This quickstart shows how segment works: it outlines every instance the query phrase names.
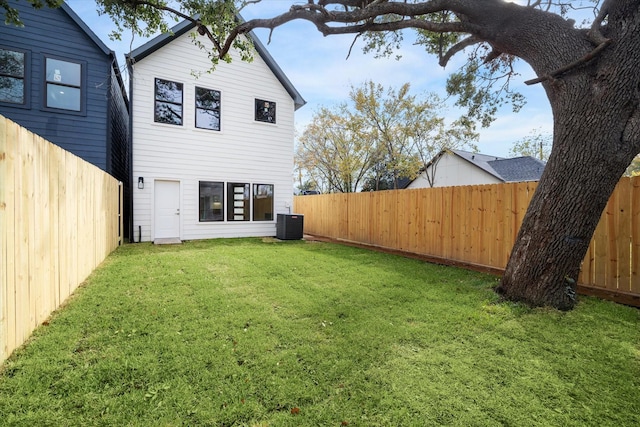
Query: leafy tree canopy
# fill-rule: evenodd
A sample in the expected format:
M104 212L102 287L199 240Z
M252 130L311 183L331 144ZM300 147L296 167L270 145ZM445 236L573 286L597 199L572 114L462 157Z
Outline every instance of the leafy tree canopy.
M237 49L243 60L251 61L254 53L247 39L238 36L256 28L274 29L292 20L307 20L314 24L324 35L339 34L354 34L354 38L364 40L364 51L380 56L392 56L403 42L406 28L416 30L416 43L425 47L426 52L438 55L444 67L455 54L464 50L468 55L468 62L450 75L446 88L448 94L456 96L457 105L468 110L468 117L488 127L501 105L511 104L517 112L525 102L522 95L512 90L509 79L516 75L513 64L515 58L513 54L499 51L476 35L465 37L465 33L478 31L478 27L464 21L464 2L439 1L337 0L313 0L300 5L293 1L289 11L271 19L255 19L245 22L239 21L243 8L268 0L96 0L98 13L110 15L116 27L110 36L119 40L124 33L147 37L161 32L166 33L177 22L186 18L197 26L193 36L194 43L207 52L214 68L219 60L230 61L229 49ZM0 6L7 10L6 19L7 23L20 23L17 13L6 0L0 0ZM574 8L570 3L559 5L538 1L532 6L558 9L563 14ZM36 7L58 6L63 0L27 0Z
M515 142L510 149L509 154L515 157L520 156L531 156L543 161L547 161L551 152L552 144L552 135L542 133L538 131L534 131L527 136Z
M4 9L5 13L5 25L11 25L22 26L23 24L19 17L18 11L10 6L9 1L11 0L0 0L0 10ZM24 0L31 4L34 8L39 9L46 7L54 8L58 7L62 4L63 0Z
M322 183L325 189L332 192L353 192L362 189L364 180L369 183L367 188L380 189L397 188L397 184L402 177L412 179L440 150L465 147L474 148L473 142L477 139L473 123L465 118L447 124L442 116L446 110L446 105L436 95L428 94L422 97L410 94L410 84L406 83L399 88L386 88L369 80L358 87L351 87L349 102L341 104L334 109L322 108L316 113L300 138L296 158L298 168Z

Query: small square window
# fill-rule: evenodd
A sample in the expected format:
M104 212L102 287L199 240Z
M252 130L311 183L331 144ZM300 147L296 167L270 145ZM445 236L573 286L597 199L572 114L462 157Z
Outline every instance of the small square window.
M276 124L276 104L275 102L258 99L255 99L255 120L257 121Z
M46 57L46 107L50 108L74 111L82 111L82 65L79 63L70 62Z
M154 94L155 98L154 113L154 122L178 125L183 125L183 84L176 82L155 78Z
M16 104L25 104L25 62L26 56L24 52L9 50L0 48L0 102L4 102Z
M211 182L201 181L199 184L199 222L224 221L224 182Z
M196 87L195 90L195 104L196 114L195 118L196 128L206 129L220 131L221 98L221 94L220 91Z

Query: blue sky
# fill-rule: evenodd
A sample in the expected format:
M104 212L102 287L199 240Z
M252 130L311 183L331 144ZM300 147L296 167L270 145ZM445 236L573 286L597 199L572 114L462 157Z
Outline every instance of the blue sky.
M420 47L405 43L400 52L401 59L377 59L362 52L363 43L357 41L347 59L354 36L335 36L323 37L311 24L304 22L291 22L275 30L268 45L268 32L262 29L255 32L304 98L308 103L296 112L296 129L301 133L315 112L321 107L331 107L347 100L351 86L359 86L370 79L387 87L398 88L405 83L411 83L411 92L416 95L432 92L444 97L444 85L447 75L463 63L465 55L459 55L444 69L437 64L437 58L428 54ZM477 144L480 152L500 156L507 156L513 143L536 132L551 134L552 116L542 85L527 86L522 82L535 76L529 66L523 63L519 71L523 74L516 78L514 87L525 95L528 104L518 113L513 113L509 107L501 110L498 119L488 128L480 129L480 139ZM108 47L117 52L120 66L124 67L124 54L142 44L147 40L123 35L121 42L111 41L108 36L114 26L107 16L98 16L94 0L67 0L68 4ZM246 20L255 17L271 17L288 9L293 0L265 0L261 4L249 6L241 13ZM452 107L440 113L442 116L455 118L459 113Z

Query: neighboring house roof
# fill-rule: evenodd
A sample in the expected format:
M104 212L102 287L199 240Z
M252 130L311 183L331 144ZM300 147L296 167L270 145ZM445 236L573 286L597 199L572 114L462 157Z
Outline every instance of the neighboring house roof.
M128 61L139 61L169 43L175 38L179 37L195 28L195 24L189 20L185 20L172 28L170 33L164 33L132 51L126 55ZM305 105L306 101L302 97L264 46L253 32L249 32L247 35L253 43L257 52L286 90L294 101L295 109L296 110Z
M478 153L469 152L461 150L451 150L445 149L439 153L427 164L426 168L432 165L442 156L447 153L452 154L461 159L472 164L493 176L500 181L505 182L512 182L535 181L539 180L545 167L546 163L530 156L525 156L513 158L505 158L497 156ZM420 172L425 172L423 167Z
M80 18L71 8L69 5L64 2L59 7L66 12L69 16L89 37L106 55L113 55L115 61L115 55L114 51L110 50L90 28Z
M501 181L506 182L536 181L540 179L546 163L530 156L525 156L513 158L506 158L478 153L474 153L461 150L448 150L452 153L489 173Z
M515 158L494 160L489 162L488 163L505 182L535 181L539 180L545 167L545 163L537 159L530 156L524 156Z
M490 166L489 162L504 159L504 158L496 156L489 155L478 153L469 152L461 150L444 150L439 153L437 157L441 156L446 152L451 153L464 160L473 164L477 167L494 176L499 180L504 181L500 175Z

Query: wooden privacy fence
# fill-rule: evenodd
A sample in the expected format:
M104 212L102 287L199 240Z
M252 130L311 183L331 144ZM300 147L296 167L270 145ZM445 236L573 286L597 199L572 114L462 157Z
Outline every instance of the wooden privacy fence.
M54 145L0 115L0 363L28 338L33 330L47 318L107 256L120 242L120 206L122 187L117 180L92 165Z
M294 197L294 212L304 215L304 233L347 242L379 247L451 262L500 270L504 270L523 218L537 184L533 182L433 188L357 193L298 196ZM579 283L579 292L593 294L634 305L640 305L640 177L622 179L611 197L598 225L583 263Z

